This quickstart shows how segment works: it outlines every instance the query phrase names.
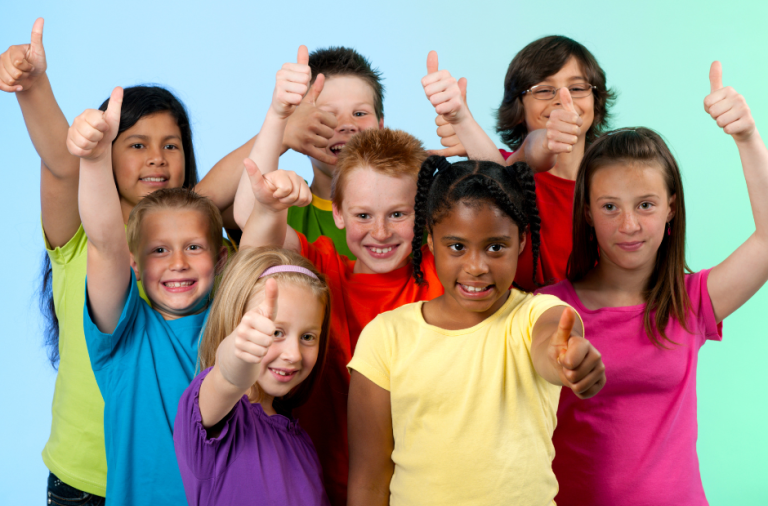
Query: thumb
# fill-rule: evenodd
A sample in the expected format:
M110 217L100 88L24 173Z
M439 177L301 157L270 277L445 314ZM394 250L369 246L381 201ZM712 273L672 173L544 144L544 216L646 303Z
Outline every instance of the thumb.
M560 89L559 93L560 95L560 101L566 111L572 112L578 114L575 109L571 95L568 89L564 87Z
M267 179L264 176L254 161L247 157L243 162L245 168L251 182L252 187L255 191L259 191L271 194L276 189L272 183Z
M123 97L123 89L120 87L116 87L111 93L107 108L104 114L104 118L111 132L113 132L116 138L119 127Z
M427 64L427 73L430 74L434 73L438 71L438 57L437 52L433 50L428 53Z
M314 105L322 91L324 86L325 76L322 74L318 74L307 95L306 100Z
M31 45L33 49L38 50L43 50L43 33L44 19L40 16L35 22L32 29L31 38Z
M298 48L297 63L300 64L307 65L309 61L308 48L304 45L300 45L299 50Z
M278 288L277 281L273 278L269 278L266 282L264 290L264 299L259 307L259 313L273 321L276 319L277 307Z
M458 83L457 83L460 90L463 102L466 103L467 83L467 79L463 77L459 79Z
M552 344L566 348L575 322L575 316L573 310L566 307L561 316L557 331L555 333L552 338Z
M711 88L711 93L723 88L722 79L722 67L720 61L714 61L711 65L709 76Z

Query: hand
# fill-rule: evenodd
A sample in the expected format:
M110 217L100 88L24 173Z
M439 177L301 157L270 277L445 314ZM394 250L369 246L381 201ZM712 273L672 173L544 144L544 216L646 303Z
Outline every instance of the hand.
M560 101L563 107L552 111L546 125L546 147L552 154L570 153L577 142L581 133L581 126L584 122L575 109L571 95L567 88L559 89Z
M711 88L711 92L704 100L704 108L723 130L727 134L731 135L735 141L740 142L748 140L755 131L755 123L745 99L731 87L723 87L722 80L722 68L719 60L712 63L709 76Z
M448 122L443 116L438 114L435 120L437 127L437 134L441 139L441 144L447 149L435 150L427 150L428 154L448 157L453 156L467 157L467 153L466 149L460 141L454 130L453 125ZM466 88L465 86L462 98L466 104Z
M427 75L421 81L427 97L435 108L437 114L442 115L448 123L455 124L461 121L468 113L465 100L467 82L464 77L457 81L447 70L438 71L438 54L434 51L430 51L427 60Z
M308 51L306 46L302 45L298 49L297 63L285 63L277 73L271 108L280 118L284 119L289 117L301 102L307 92L311 78L311 70L308 64Z
M123 94L123 90L120 86L112 91L106 111L88 109L76 117L68 131L66 144L69 151L72 155L89 160L98 160L111 153L112 143L116 137L119 127Z
M0 57L0 90L11 92L25 91L31 88L38 77L46 71L47 66L42 39L44 22L43 18L38 18L33 25L30 44L26 44L10 46Z
M263 175L252 159L244 159L244 165L250 179L253 192L256 199L262 205L275 212L279 212L294 206L303 207L309 205L312 200L311 192L306 182L294 172L290 171L279 170Z
M234 331L234 344L235 356L247 363L258 364L263 359L272 343L276 329L274 321L277 313L277 307L278 287L275 279L271 278L266 281L263 293L265 298L258 307L246 313Z
M564 386L572 389L576 396L582 399L590 398L599 392L606 383L605 367L601 359L600 353L583 337L571 333L576 319L573 309L567 308L563 312L557 329L551 338L548 352L551 360L559 366L559 376Z
M335 165L337 158L326 152L329 141L334 136L337 120L334 114L317 108L316 101L323 89L325 77L320 73L306 95L299 105L289 117L284 134L283 149L290 149L302 153L326 164Z

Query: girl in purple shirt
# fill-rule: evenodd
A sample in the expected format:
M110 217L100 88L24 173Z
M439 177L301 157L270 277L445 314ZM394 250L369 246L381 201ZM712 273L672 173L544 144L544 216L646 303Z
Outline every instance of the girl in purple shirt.
M330 300L329 288L311 264L297 253L274 248L240 250L230 263L217 293L200 346L201 373L193 381L180 400L174 431L175 449L189 505L260 504L303 505L329 505L322 483L322 471L313 445L309 437L290 416L291 410L306 400L321 369L326 355Z
M577 401L569 390L563 388L558 411L558 424L553 437L556 455L552 466L560 484L557 506L580 505L706 505L696 450L697 433L696 368L699 349L708 340L721 340L721 321L750 299L768 279L768 173L768 153L744 99L731 88L723 88L720 62L714 62L710 71L711 93L704 100L705 111L735 140L740 155L755 223L755 233L720 264L711 269L691 274L685 262L685 209L680 171L669 149L658 134L645 128L622 129L605 134L588 149L581 163L575 187L572 249L566 281L540 290L570 303L583 318L586 337L600 350L608 374L605 388L593 399Z

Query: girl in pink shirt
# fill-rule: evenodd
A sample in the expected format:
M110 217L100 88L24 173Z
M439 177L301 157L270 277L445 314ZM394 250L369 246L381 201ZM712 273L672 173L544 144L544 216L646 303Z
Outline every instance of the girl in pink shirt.
M723 88L720 62L714 62L710 73L711 93L704 101L705 109L735 141L740 154L756 227L755 233L730 256L712 269L691 274L685 262L685 211L681 178L676 161L659 135L645 128L616 130L598 139L586 152L577 177L574 202L573 247L568 266L567 281L540 290L570 303L584 319L586 336L601 352L609 377L599 397L578 401L564 388L560 398L557 427L552 438L557 452L552 466L560 484L557 505L707 505L697 459L696 374L698 351L708 339L721 340L721 321L750 299L768 279L768 201L761 197L768 193L768 153L744 99L731 88Z

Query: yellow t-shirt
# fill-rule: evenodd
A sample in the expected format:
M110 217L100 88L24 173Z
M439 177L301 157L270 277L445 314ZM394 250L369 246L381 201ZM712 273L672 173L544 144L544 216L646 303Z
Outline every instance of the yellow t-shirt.
M422 317L422 302L412 303L378 316L362 331L353 359L348 366L390 392L394 441L393 461L396 467L390 485L391 506L416 505L551 505L559 487L551 467L554 454L552 439L561 387L551 384L535 372L530 355L532 330L538 318L549 308L568 305L553 296L532 294L512 290L506 303L493 315L476 326L461 330L447 330L427 324Z

